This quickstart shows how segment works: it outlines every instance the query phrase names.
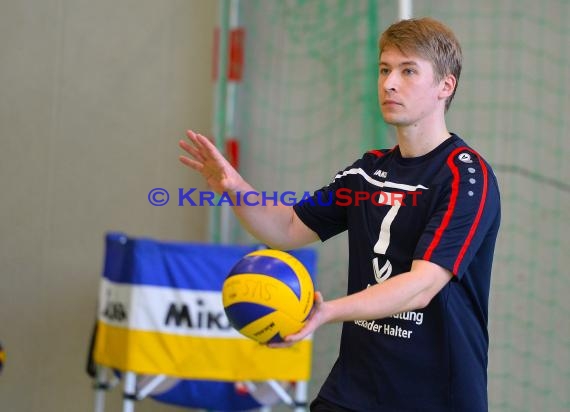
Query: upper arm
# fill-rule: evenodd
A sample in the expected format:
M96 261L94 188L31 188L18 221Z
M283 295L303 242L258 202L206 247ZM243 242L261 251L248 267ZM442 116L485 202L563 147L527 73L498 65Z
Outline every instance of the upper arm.
M319 237L316 232L310 229L299 217L292 207L289 206L290 211L291 215L291 222L289 228L289 234L288 238L292 244L287 249L292 249L304 246L310 243L317 241Z
M448 182L442 187L440 200L419 240L414 253L414 259L420 259L435 263L460 277L477 253L488 234L497 230L500 213L499 195L497 186L492 172L478 154L470 149L462 147L456 150L448 157L447 164L451 176Z

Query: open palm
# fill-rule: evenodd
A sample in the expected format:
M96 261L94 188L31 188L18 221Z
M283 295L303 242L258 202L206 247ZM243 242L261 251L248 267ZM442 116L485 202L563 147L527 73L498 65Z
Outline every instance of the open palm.
M211 141L204 136L189 130L187 134L189 142L185 140L179 140L179 146L190 156L180 156L179 159L183 164L197 171L203 176L210 188L219 194L226 192L232 194L238 191L245 183L243 179L235 169L224 157Z

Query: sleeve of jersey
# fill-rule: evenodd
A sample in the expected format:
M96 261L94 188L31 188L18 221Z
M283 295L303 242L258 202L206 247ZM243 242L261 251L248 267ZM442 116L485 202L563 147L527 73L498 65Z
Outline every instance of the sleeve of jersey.
M491 171L479 155L471 149L463 147L453 151L447 159L447 163L451 176L448 183L444 183L441 189L440 202L437 206L418 242L414 255L414 259L419 259L433 262L447 269L460 279L486 237L495 227L500 210L499 194L496 181Z
M330 184L314 192L312 196L301 200L294 206L294 210L301 221L317 234L322 242L346 230L347 228L347 207L342 205L342 202L338 201L337 196L338 190L345 187L349 176L345 173L347 170L360 167L360 159L350 167L338 173Z

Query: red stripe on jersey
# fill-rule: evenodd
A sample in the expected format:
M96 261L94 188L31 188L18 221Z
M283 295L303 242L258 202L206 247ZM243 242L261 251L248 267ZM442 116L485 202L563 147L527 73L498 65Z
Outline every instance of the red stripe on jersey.
M377 157L379 158L384 156L384 153L382 151L378 150L372 150L368 151L368 153L373 154Z
M456 154L457 153L466 149L462 147L456 149L448 156L447 163L453 175L453 180L451 186L452 191L447 210L445 213L441 223L435 232L434 238L432 240L423 257L423 260L429 261L433 252L439 243L444 232L450 221L455 208L459 190L459 182L460 178L458 169L453 160Z
M432 254L439 243L443 234L449 223L453 214L455 207L459 190L459 182L460 178L458 169L454 162L455 155L462 151L468 151L474 154L478 159L481 166L483 177L483 191L478 210L475 218L464 243L453 266L452 274L456 274L467 249L469 246L480 220L483 210L486 198L488 181L487 169L479 154L471 149L461 147L456 149L448 156L447 163L453 175L451 199L449 203L448 208L440 225L436 231L433 239L426 251L423 258L425 260L430 260Z
M456 261L453 268L453 273L457 273L461 262L478 226L484 207L487 193L488 177L487 169L485 164L478 153L474 151L470 151L475 154L479 160L481 166L483 177L483 189L478 211L476 216L471 227L467 237L460 251Z
M367 152L368 153L372 154L379 158L384 156L386 154L390 153L396 149L397 145L395 146L387 152L385 153L380 150L374 149Z

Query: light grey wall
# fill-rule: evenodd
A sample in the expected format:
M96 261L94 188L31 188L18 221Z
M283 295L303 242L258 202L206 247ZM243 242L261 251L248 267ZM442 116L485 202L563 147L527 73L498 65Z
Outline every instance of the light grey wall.
M122 230L129 234L176 240L205 240L206 209L179 208L174 203L160 208L149 205L146 194L157 185L173 191L178 187L203 187L200 179L177 163L177 141L188 127L210 134L212 115L211 54L217 2L210 0L3 0L0 6L0 314L0 339L8 357L0 382L0 412L56 412L93 410L91 384L84 371L88 342L95 317L96 301L103 257L103 236L107 230ZM146 400L136 410L174 410ZM107 412L120 410L117 390L108 401Z

